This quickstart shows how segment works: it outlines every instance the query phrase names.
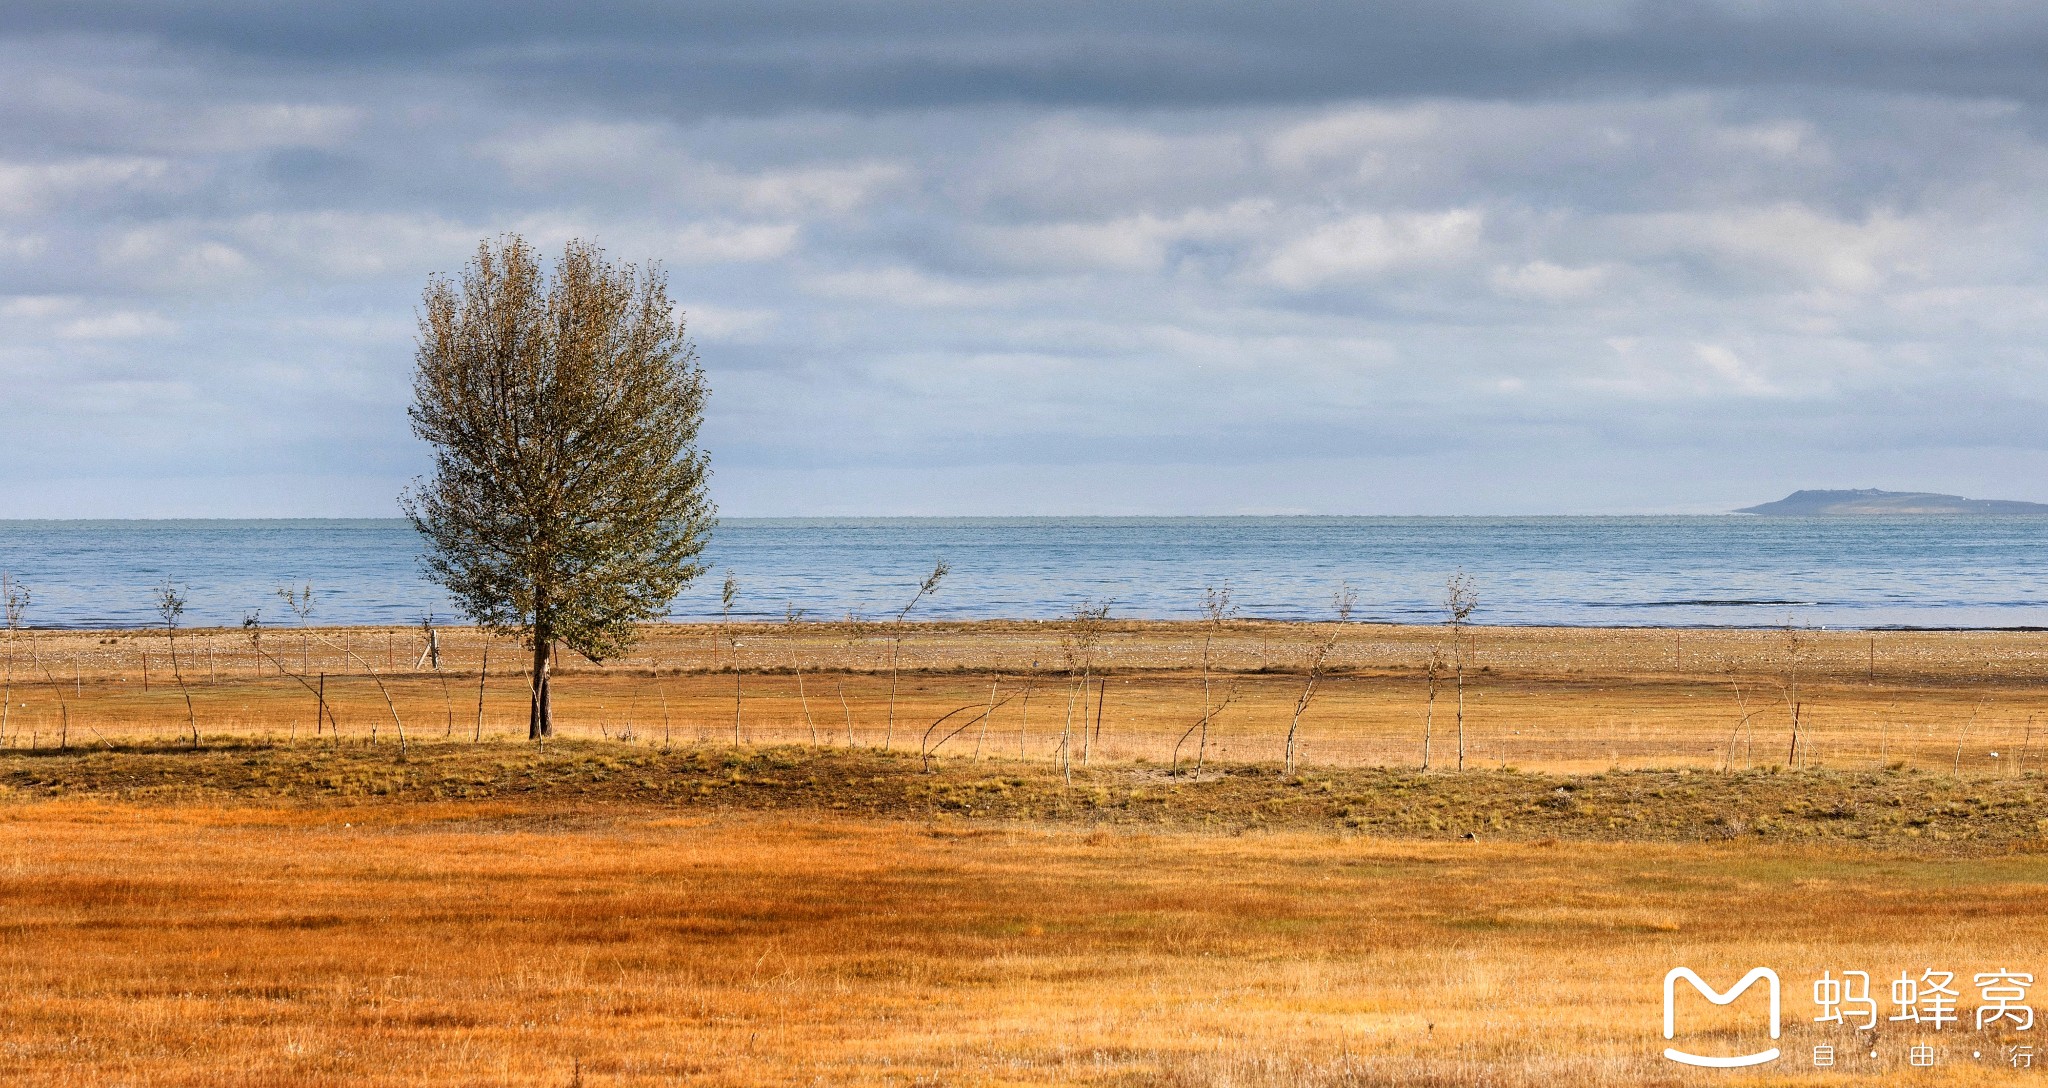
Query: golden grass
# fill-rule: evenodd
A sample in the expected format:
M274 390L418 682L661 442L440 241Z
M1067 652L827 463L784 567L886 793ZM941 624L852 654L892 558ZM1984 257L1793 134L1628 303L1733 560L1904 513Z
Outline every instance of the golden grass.
M1875 769L1892 764L1975 774L2017 774L2042 757L2034 726L2048 727L2048 632L1801 632L1795 646L1782 631L1475 629L1467 689L1467 765L1579 772L1638 767ZM742 738L751 745L811 741L919 751L976 711L925 737L940 714L985 703L999 674L997 713L943 744L941 752L1051 759L1074 698L1055 623L906 624L894 725L889 722L889 628L815 624L741 626ZM316 698L274 662L325 686L345 736L394 740L398 723L414 738L475 736L483 639L467 629L444 631L444 671L414 670L423 643L413 628L268 631L263 659L236 630L181 633L181 664L204 735L306 736L316 732ZM14 676L5 747L171 740L188 728L162 632L32 632L5 651ZM676 744L731 739L734 695L729 651L716 625L656 625L629 659L564 668L555 696L564 735ZM1427 699L1423 665L1445 634L1435 627L1346 626L1327 677L1303 721L1307 764L1413 766L1420 762ZM1091 759L1165 761L1203 710L1202 624L1116 624L1095 655L1102 728ZM1231 624L1212 641L1211 699L1238 696L1212 723L1212 756L1231 761L1278 760L1301 679L1301 654L1322 628L1272 623ZM486 737L523 735L527 695L520 649L493 642L481 731ZM1455 764L1454 692L1440 682L1431 749L1435 767ZM388 682L401 718L395 724L369 669ZM1795 703L1802 726L1796 753L1790 731Z
M2048 930L2037 903L2048 860L2029 856L1939 860L1781 846L1400 842L1294 831L1246 835L624 810L571 813L498 802L282 808L57 801L4 807L0 853L0 1008L10 1080L48 1085L575 1084L639 1085L956 1084L1242 1085L1755 1083L1794 1080L1816 1033L1804 990L1822 969L2028 969ZM1763 1074L1691 1074L1659 1059L1659 980L1681 962L1724 984L1754 963L1774 964L1787 980L1787 1060ZM1994 1083L1998 1074L1963 1048L1996 1049L1991 1034L1947 1032L1939 1083ZM1899 1073L1907 1033L1886 1032L1886 1071Z
M312 737L312 698L230 632L180 634L181 664L204 734L194 750L161 635L38 632L16 641L0 789L0 1079L47 1085L518 1085L1077 1084L1121 1086L1558 1085L1871 1082L1865 1040L1816 1030L1809 996L1821 970L1869 969L1880 1001L1899 971L1955 970L1969 1015L1971 973L2007 967L2043 976L2044 792L2031 730L2048 637L2025 632L1878 634L1803 634L1796 673L1782 633L1482 630L1469 691L1470 772L1417 774L1428 629L1348 628L1327 694L1310 709L1308 767L1291 779L1277 771L1302 628L1235 624L1214 645L1215 690L1241 685L1201 778L1175 778L1162 763L1201 705L1199 626L1118 626L1096 661L1109 675L1102 742L1070 786L1048 761L1066 696L1054 626L915 625L891 751L885 749L887 632L756 627L742 633L745 746L730 746L732 683L715 629L658 627L634 660L571 669L560 685L563 738L541 749L522 742L525 693L513 646L492 645L483 743L474 736L479 639L449 634L445 674L412 673L413 631L270 633L271 653L328 682L343 735ZM1690 1072L1660 1059L1660 980L1681 963L1724 985L1759 963L1785 978L1786 1058L1761 1072ZM2015 1036L1953 1030L1932 1036L1944 1064L1916 1078L1901 1066L1911 1034L1884 1026L1883 1083L1996 1083L2033 1077L1992 1064ZM993 672L1035 677L1020 759L1021 698L923 760L922 726L955 706L985 701ZM1718 1016L1696 999L1685 1010L1700 1050L1736 1049L1749 997ZM365 662L392 688L410 740L403 754ZM1817 1042L1839 1044L1846 1073L1804 1068ZM1795 768L1784 764L1795 682L1804 733ZM1437 766L1450 762L1450 703L1439 699ZM810 741L793 670L800 663L820 743Z

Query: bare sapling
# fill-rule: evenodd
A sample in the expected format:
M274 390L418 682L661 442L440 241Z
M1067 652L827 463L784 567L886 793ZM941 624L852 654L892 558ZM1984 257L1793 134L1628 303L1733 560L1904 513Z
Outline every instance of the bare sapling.
M1206 698L1202 716L1177 738L1172 754L1170 768L1170 777L1178 777L1178 762L1182 746L1199 732L1202 738L1197 750L1193 773L1198 780L1202 772L1209 723L1231 705L1238 695L1238 684L1234 679L1222 700L1212 705Z
M1788 622L1785 631L1785 671L1779 685L1790 721L1790 736L1786 766L1788 770L1796 767L1799 750L1802 704L1799 698L1803 645L1800 628Z
M380 674L368 661L343 641L338 645L345 661L353 660L370 676L385 701L399 740L401 759L407 758L409 752L407 738L393 698ZM373 723L370 738L373 744L376 739L376 728Z
M1090 740L1090 747L1100 744L1106 698L1107 678L1103 678L1096 681L1096 704L1095 719Z
M977 704L969 703L948 712L932 722L924 732L920 740L921 769L930 774L931 766L931 758L938 746L931 743L931 735L941 725L956 716L976 708ZM940 739L939 744L957 734L957 730ZM969 719L967 724L971 725L974 719Z
M843 687L843 681L835 680L835 691L842 706L845 734L845 746L849 748L854 747L854 727L849 704L846 698Z
M53 671L31 644L29 651L32 663L43 677L59 707L60 715L59 750L68 750L68 728L69 724L68 701L65 697L61 680ZM106 745L105 737L101 736L102 745ZM98 735L96 728L93 732Z
M855 610L849 610L845 616L844 622L846 630L846 657L857 661L860 647L870 633L871 625L863 613ZM849 748L855 746L855 729L849 703L844 690L844 678L835 679L835 691L842 706L845 734L845 745Z
M730 650L735 684L735 704L733 720L733 747L741 746L742 727L743 677L739 652L740 641L732 632L730 620L731 611L739 591L739 584L733 572L728 569L721 590L721 629Z
M1790 722L1790 737L1786 765L1788 769L1797 768L1800 749L1802 704L1794 700L1781 687L1781 693L1786 694L1787 709Z
M806 611L785 603L785 621L790 647L790 658L798 689L801 706L809 733L811 742L815 747L819 742L818 731L807 701L802 670L802 648L798 640L800 623Z
M302 674L289 669L283 662L264 647L262 640L263 627L260 620L260 610L251 610L245 614L242 626L252 651L260 661L268 660L280 675L294 680L316 697L316 738L325 720L332 721L332 713L324 699L324 674L320 684L316 685Z
M298 590L288 587L281 587L275 590L276 595L285 602L287 608L294 616L301 631L302 656L300 674L310 673L310 636L305 630L315 609L315 594L312 586L308 583Z
M1079 682L1082 714L1083 766L1088 765L1092 751L1092 735L1088 728L1088 697L1093 678L1092 672L1095 652L1104 634L1112 601L1107 599L1098 602L1084 600L1075 606L1067 619L1060 638L1059 646L1069 679ZM1071 737L1062 737L1070 758Z
M1731 679L1731 684L1738 703L1739 720L1731 732L1722 767L1724 773L1729 770L1738 736L1748 737L1752 714L1747 707L1744 693L1739 683Z
M933 594L950 569L943 559L937 559L930 573L924 578L915 594L896 615L892 632L890 666L890 688L884 749L888 750L892 747L898 685L898 665L904 624L911 611L925 598Z
M176 643L177 625L186 607L186 599L167 577L153 592L153 605L163 622L169 645L174 677L187 707L192 743L195 749L200 745L200 738L192 699L183 679Z
M1304 668L1304 683L1293 710L1285 740L1283 777L1294 778L1300 751L1300 721L1308 709L1325 674L1331 657L1339 641L1340 629L1335 628L1313 640L1305 655ZM1339 626L1349 622L1356 603L1357 593L1345 582L1333 595L1333 607Z
M959 715L975 709L981 704L974 703L966 704L939 717L924 731L920 741L920 752L922 769L929 774L931 768L931 761L941 746L978 723L985 722L995 709L1009 700L1005 699L1000 701L992 701L978 714L967 719L934 742L930 739L940 726Z
M1897 705L1895 701L1888 706L1886 713L1881 722L1879 745L1880 749L1878 767L1881 771L1888 766L1888 740L1889 728L1896 713Z
M1195 773L1199 776L1206 752L1209 726L1218 711L1212 708L1211 675L1211 652L1213 639L1237 613L1237 606L1233 603L1231 587L1227 579L1220 586L1204 587L1202 609L1205 619L1202 654L1202 678L1204 702L1204 712L1196 724L1200 733L1198 744ZM1237 681L1233 680L1231 691L1226 703L1235 698Z
M1447 625L1451 636L1457 695L1456 721L1457 743L1457 770L1463 772L1466 755L1466 728L1465 679L1467 659L1466 624L1478 605L1474 580L1460 570L1447 581L1444 605Z
M1038 663L1035 659L1026 675L1026 684L1023 692L1020 713L1018 739L1018 756L1020 760L1027 758L1028 712L1031 695L1033 691L1038 670Z
M8 576L0 573L0 611L4 611L9 643L4 693L0 693L0 701L11 701L12 687L13 641L17 631L25 625L26 613L31 601L31 592ZM42 674L59 706L60 714L59 750L68 750L69 702L65 699L61 682L31 644L29 650L32 665ZM5 709L0 707L0 723L5 721ZM0 727L0 743L4 743L4 727ZM106 745L105 737L100 736L102 744Z
M977 737L973 757L976 761L980 761L983 748L986 741L988 729L997 705L997 695L1001 679L1001 673L999 668L992 677L990 694L987 709L980 721L981 729Z
M5 697L11 700L12 642L16 629L23 625L30 600L30 592L5 576L0 574L0 601L4 606L10 644ZM68 703L63 694L61 682L49 668L31 643L29 650L31 663L43 676L59 706L60 714L59 750L68 749Z
M1071 737L1075 692L1075 682L1070 678L1067 685L1068 696L1065 715L1058 748L1058 761L1061 767L1065 784L1072 785Z
M1959 727L1952 772L1952 776L1960 778L1960 763L1966 738L1979 716L1989 697L1987 696L1977 702L1968 718Z
M7 639L4 690L0 690L0 746L5 744L12 703L12 683L16 636L25 623L26 614L32 598L32 592L8 574L0 574L0 611L4 611Z
M452 739L453 721L453 713L452 690L446 673L438 674L440 685L444 695L444 706L446 717L446 722L444 730L444 739Z
M1444 669L1440 647L1431 645L1425 666L1426 696L1424 731L1420 769L1425 772L1431 769L1433 750L1433 715L1439 677Z

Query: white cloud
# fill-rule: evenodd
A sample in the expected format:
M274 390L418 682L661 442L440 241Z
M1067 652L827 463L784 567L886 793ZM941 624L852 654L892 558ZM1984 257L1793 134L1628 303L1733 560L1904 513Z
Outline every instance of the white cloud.
M973 308L1014 305L1022 302L1036 292L1028 286L1014 283L977 283L931 275L911 267L893 266L826 273L806 277L803 283L814 294L830 298L875 302L918 309L933 308Z
M600 178L622 172L638 174L651 158L656 166L676 166L666 142L667 127L653 122L601 122L581 120L542 127L520 126L504 134L479 141L474 149L480 157L496 163L513 179L525 185L537 186L569 180Z
M1601 372L1589 374L1574 384L1585 390L1621 396L1633 401L1673 401L1698 402L1729 398L1740 400L1786 397L1794 392L1768 374L1762 366L1726 343L1610 338L1606 344L1613 352L1611 367Z
M1728 150L1739 154L1758 152L1775 158L1786 159L1803 156L1815 162L1823 161L1827 152L1812 124L1804 121L1775 120L1748 124L1723 125L1714 130L1713 138Z
M79 305L79 300L74 297L58 295L20 295L8 299L0 305L0 317L27 319L47 318L75 310Z
M1541 259L1514 266L1498 266L1489 275L1489 281L1497 291L1505 295L1549 302L1568 302L1591 298L1610 282L1612 269L1604 266L1580 267L1567 267Z
M1621 217L1615 223L1625 240L1646 255L1695 260L1768 289L1818 287L1861 293L1873 291L1898 280L1919 280L1927 273L1926 255L1933 247L1934 226L1881 208L1856 218L1834 216L1799 203L1782 203L1760 207L1738 207Z
M988 134L976 152L949 166L946 190L965 212L991 207L1017 209L1030 219L1099 220L1119 212L1158 211L1162 202L1214 202L1240 193L1258 156L1251 134L1229 125L1155 126L1092 115L1057 115L1006 125Z
M1334 281L1368 278L1410 267L1439 266L1459 261L1473 253L1481 238L1485 218L1473 209L1455 209L1441 212L1356 215L1315 227L1283 244L1266 263L1263 272L1269 280L1284 287L1299 289L1319 286Z
M692 337L703 342L756 342L774 325L778 315L771 309L728 308L699 303L685 308L684 315L687 329Z
M199 292L253 276L312 279L323 282L395 278L421 282L429 272L452 272L492 228L459 222L431 214L318 210L310 211L264 211L233 217L169 220L112 234L101 243L100 261L125 278L169 292ZM523 229L538 242L554 244L571 232L548 220L506 222L501 229Z
M217 229L230 236L244 252L261 253L266 266L310 271L323 277L352 279L394 276L418 278L426 270L453 271L447 264L458 257L466 257L484 232L476 226L431 214L325 210L309 212L260 213L220 224Z
M691 223L677 233L673 249L668 259L680 263L761 262L785 256L795 247L801 227L794 223L766 224Z
M99 156L48 162L0 162L0 214L21 216L51 211L73 201L115 193L145 193L162 192L181 187L177 182L180 173L170 161L158 157Z
M117 340L162 338L175 334L179 328L177 324L153 313L132 311L117 311L77 318L63 323L54 330L54 335L64 339L77 340Z
M1725 345L1715 344L1695 345L1695 354L1714 380L1732 390L1749 395L1772 395L1781 391L1756 369Z
M366 313L286 313L269 322L269 328L279 336L303 340L312 339L327 344L361 345L368 350L381 350L398 343L409 343L417 332L417 322L411 314L386 310Z
M1394 145L1418 145L1440 132L1445 120L1441 109L1434 106L1412 106L1404 107L1354 107L1284 127L1265 141L1266 158L1281 169L1302 170L1338 160L1349 162L1369 161L1375 167L1367 173L1376 173L1385 163L1384 152Z
M711 173L704 184L710 190L733 193L744 208L775 214L799 214L807 212L848 213L875 199L882 190L898 185L910 177L910 172L898 163L862 162L764 171L756 174L736 174L720 171Z
M538 191L572 188L607 190L629 200L684 199L700 205L770 216L847 215L912 176L904 164L863 156L745 168L701 157L682 131L663 124L584 121L516 132L477 142L476 153L499 166L520 185Z
M248 272L253 266L246 253L216 238L206 237L190 224L162 224L112 232L102 240L99 249L100 263L124 279L160 290L175 292L205 289Z
M363 110L351 106L273 102L236 102L203 107L184 124L172 123L170 129L177 146L184 150L198 152L239 152L283 148L317 148L341 146L358 133L363 121Z
M1168 217L1146 212L1102 222L1059 222L972 228L968 232L982 252L1003 263L1025 267L1140 272L1154 271L1164 265L1173 246L1194 242L1248 242L1269 227L1273 204L1268 200L1248 199L1220 208L1196 208Z

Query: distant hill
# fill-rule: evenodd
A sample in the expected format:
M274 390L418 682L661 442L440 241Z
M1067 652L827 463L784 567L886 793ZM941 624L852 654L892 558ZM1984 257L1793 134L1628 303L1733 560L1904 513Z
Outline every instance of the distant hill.
M1936 493L1894 492L1875 489L1849 490L1800 490L1781 500L1741 509L1734 512L1771 516L1831 516L2018 515L2048 516L2048 504L2019 501L1973 499Z

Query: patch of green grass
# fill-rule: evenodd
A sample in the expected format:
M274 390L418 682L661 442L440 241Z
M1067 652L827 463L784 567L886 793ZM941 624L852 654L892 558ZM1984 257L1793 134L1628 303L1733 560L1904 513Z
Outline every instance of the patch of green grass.
M2048 846L2048 804L2037 776L1956 779L1919 772L1754 771L1722 774L1648 770L1569 776L1497 771L1427 774L1371 768L1318 770L1312 778L1289 779L1267 764L1222 764L1198 781L1137 764L1076 768L1072 785L1045 763L935 759L929 772L904 755L861 748L629 748L598 741L551 742L544 749L517 742L415 742L403 756L392 743L271 743L243 740L182 745L0 752L0 803L75 796L129 801L297 804L513 799L582 808L612 806L763 810L814 809L897 818L1083 821L1093 824L1325 830L1382 837L1795 843L1836 839L1936 853L2028 852Z

